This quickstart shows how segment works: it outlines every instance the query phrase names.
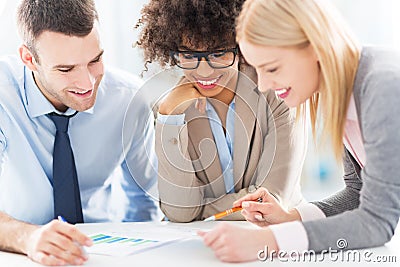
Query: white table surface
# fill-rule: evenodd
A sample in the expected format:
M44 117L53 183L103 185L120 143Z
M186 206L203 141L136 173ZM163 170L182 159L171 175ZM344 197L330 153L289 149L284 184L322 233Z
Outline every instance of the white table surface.
M90 255L90 259L85 264L85 266L108 267L133 266L188 266L192 267L199 266L281 266L293 265L298 266L328 266L333 264L343 266L400 266L400 227L398 227L396 234L391 241L384 246L368 249L372 253L370 257L373 260L380 259L393 261L390 263L367 263L364 259L359 262L341 260L337 261L331 260L327 257L321 262L298 262L287 259L287 262L276 259L272 261L268 260L264 262L258 261L240 264L235 264L223 263L218 260L210 249L205 246L199 238L192 239L170 244L140 253L123 257L115 257L100 255ZM114 224L106 223L77 225L81 230L87 234L110 231L115 228L128 227L138 227L142 224L161 224L156 222L151 222L147 223L132 223ZM42 266L33 262L25 256L6 252L0 252L0 267L11 267ZM167 225L208 229L213 227L219 222L194 222L187 224L179 224L167 223ZM246 222L229 222L248 227L252 227ZM359 250L360 254L368 251L366 250Z

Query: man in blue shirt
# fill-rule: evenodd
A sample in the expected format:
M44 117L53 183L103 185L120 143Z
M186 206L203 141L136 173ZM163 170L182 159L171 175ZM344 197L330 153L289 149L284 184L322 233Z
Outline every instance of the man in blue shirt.
M56 126L48 114L53 113L70 117L67 131L76 167L80 196L79 211L84 222L113 221L140 221L153 219L157 213L157 207L147 191L155 187L157 168L157 163L153 148L154 143L152 113L138 89L139 81L129 75L110 69L104 70L95 6L93 0L23 0L18 10L18 25L24 42L19 51L20 57L5 57L0 59L0 249L26 254L33 260L46 265L82 264L88 259L81 249L81 245L91 245L91 240L72 225L54 220L57 216L55 209L56 193L53 197L53 162L53 150L55 146Z

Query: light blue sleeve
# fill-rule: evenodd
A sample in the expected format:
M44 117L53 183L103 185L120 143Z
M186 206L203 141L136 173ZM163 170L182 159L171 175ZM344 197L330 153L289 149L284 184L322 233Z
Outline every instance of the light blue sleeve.
M157 188L156 181L152 182L153 180L157 178L157 174L152 171L149 173L142 174L139 170L143 170L142 165L135 169L130 168L125 161L122 165L123 178L120 184L126 195L128 202L128 206L125 211L122 221L126 222L130 222L134 221L137 222L158 220L159 218L160 211L158 207L156 196L151 194L152 188ZM148 184L147 186L143 186L143 182ZM148 165L156 164L154 162Z
M5 152L6 148L6 139L1 129L0 127L0 175L2 171L2 168L4 157Z
M4 160L6 148L7 146L6 138L1 128L1 124L0 126L0 175L1 175L3 167ZM2 115L2 110L0 108L0 115L3 116L5 115L3 113Z
M165 115L158 113L157 114L157 120L158 122L163 124L174 125L179 126L184 125L185 121L184 123L185 114L171 115Z
M157 174L158 163L154 147L154 117L150 108L138 97L137 103L132 105L136 107L131 111L138 116L132 116L131 122L127 122L133 125L127 130L127 134L131 136L131 143L129 149L126 153L125 160L122 165L122 180L120 184L126 195L128 202L123 221L146 221L158 219L161 211L158 209ZM147 117L142 115L148 114Z
M6 145L6 139L0 127L0 155L5 151Z

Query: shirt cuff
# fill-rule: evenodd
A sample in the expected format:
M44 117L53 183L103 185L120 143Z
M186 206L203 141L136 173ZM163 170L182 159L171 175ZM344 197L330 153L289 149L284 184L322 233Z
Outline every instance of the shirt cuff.
M171 115L166 115L158 113L157 114L157 121L160 123L170 125L174 125L179 126L184 125L184 122L185 114Z
M279 249L279 251L290 253L294 251L301 253L307 250L309 243L306 231L303 225L300 221L295 221L279 224L269 226L269 227L273 233Z
M307 204L302 204L294 208L299 212L299 213L303 222L326 218L326 216L320 208L319 208L315 205L311 203L305 203Z

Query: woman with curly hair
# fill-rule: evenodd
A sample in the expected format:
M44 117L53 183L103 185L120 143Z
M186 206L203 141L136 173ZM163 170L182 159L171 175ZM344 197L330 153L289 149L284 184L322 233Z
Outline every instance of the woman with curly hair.
M233 202L262 186L266 188L284 207L292 207L304 201L300 191L299 180L306 146L304 129L294 129L294 119L288 107L273 92L261 93L257 90L255 71L244 63L235 41L235 19L239 13L244 0L226 1L174 0L168 1L152 0L143 9L139 25L142 29L138 44L142 48L147 62L157 61L161 66L172 65L183 70L184 76L176 87L165 95L159 104L158 116L156 124L156 150L159 162L159 185L160 207L169 220L179 222L189 222L195 220L201 220L221 211L231 208ZM244 220L239 212L227 216L226 220Z
M400 159L400 118L400 89L400 52L386 48L361 47L340 19L333 6L322 0L247 0L238 19L237 38L246 60L257 69L260 91L274 90L292 108L309 102L312 127L316 128L318 120L322 122L322 137L330 140L337 159L343 158L345 188L328 198L303 205L287 212L263 187L234 203L243 208L246 219L265 228L249 230L230 225L221 225L207 233L202 233L205 243L213 249L218 258L224 261L246 261L273 256L285 257L303 253L309 254L344 249L355 249L381 246L391 239L398 223L400 214L400 178L398 170ZM253 202L261 196L263 203Z

